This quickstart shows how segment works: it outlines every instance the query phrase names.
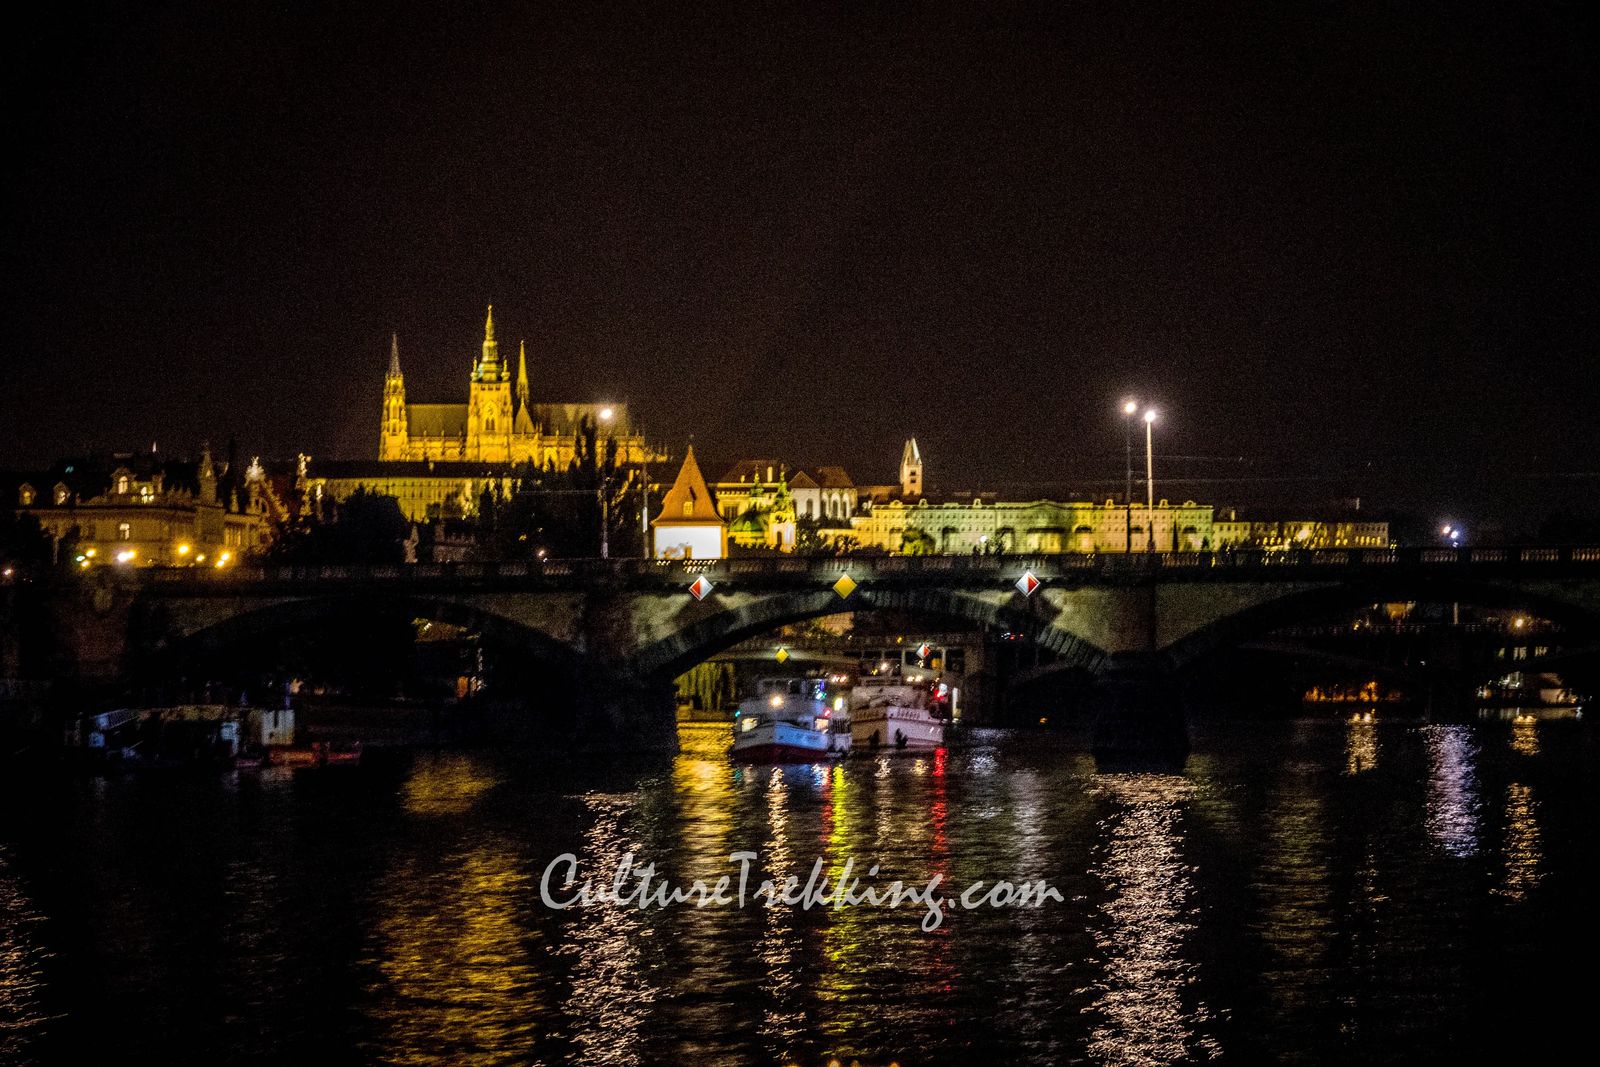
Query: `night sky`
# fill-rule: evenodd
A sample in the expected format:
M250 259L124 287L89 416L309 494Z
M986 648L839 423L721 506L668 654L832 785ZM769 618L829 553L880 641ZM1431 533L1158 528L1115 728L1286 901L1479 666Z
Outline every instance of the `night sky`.
M627 399L653 439L727 460L750 454L846 465L860 482L891 481L905 435L921 441L932 486L1109 492L1123 480L1119 397L1130 390L1158 401L1157 480L1185 474L1184 494L1221 504L1363 496L1363 506L1492 519L1600 490L1595 302L1594 31L1590 5L1207 5L967 4L946 9L746 4L719 15L675 5L574 16L570 7L213 4L42 5L7 34L6 90L11 138L0 466L40 463L87 446L186 450L236 434L244 454L372 457L389 333L398 330L410 399L460 402L491 300L504 350L527 338L536 400Z

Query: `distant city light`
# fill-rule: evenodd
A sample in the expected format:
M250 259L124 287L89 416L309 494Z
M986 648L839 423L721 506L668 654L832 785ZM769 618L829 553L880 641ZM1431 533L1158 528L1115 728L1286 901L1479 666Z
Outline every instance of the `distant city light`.
M1123 402L1122 411L1125 416L1130 416L1136 413L1138 409L1138 402L1133 399L1128 399Z
M136 556L136 551L132 549L126 549L117 553L116 558L117 563L127 563L132 561Z
M612 420L614 416L614 409L609 406L602 408L599 413L600 420L604 422L608 422Z
M191 550L191 546L185 542L177 546L176 551L179 556L187 556Z
M1143 418L1146 423L1153 423L1157 418L1157 411L1153 408L1148 408L1144 413Z

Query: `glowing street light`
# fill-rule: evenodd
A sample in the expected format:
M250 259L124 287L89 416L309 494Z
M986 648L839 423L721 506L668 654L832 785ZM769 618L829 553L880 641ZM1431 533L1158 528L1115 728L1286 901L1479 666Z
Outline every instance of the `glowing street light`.
M1137 399L1127 398L1122 403L1121 410L1124 417L1125 429L1125 454L1126 464L1125 505L1131 506L1132 480L1132 417L1137 413L1139 405Z
M1152 408L1144 410L1143 419L1146 425L1147 463L1147 502L1153 507L1153 478L1152 427L1158 416L1157 410Z

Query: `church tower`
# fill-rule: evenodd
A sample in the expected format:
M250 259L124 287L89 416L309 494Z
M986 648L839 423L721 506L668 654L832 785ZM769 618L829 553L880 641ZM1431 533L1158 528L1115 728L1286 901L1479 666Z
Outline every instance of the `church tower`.
M512 390L509 369L500 359L495 338L491 304L488 310L481 356L475 366L471 377L467 421L467 458L494 461L510 461L510 437L513 429Z
M381 423L379 460L402 460L408 458L409 432L403 379L399 361L397 335L392 335L391 346L391 356L385 380Z
M512 461L519 462L537 459L536 426L534 422L529 395L529 380L526 358L526 345L524 340L520 345L518 367L515 386L515 401L516 405Z
M900 487L902 497L908 499L919 499L923 492L923 461L915 438L911 438L905 443L900 470Z

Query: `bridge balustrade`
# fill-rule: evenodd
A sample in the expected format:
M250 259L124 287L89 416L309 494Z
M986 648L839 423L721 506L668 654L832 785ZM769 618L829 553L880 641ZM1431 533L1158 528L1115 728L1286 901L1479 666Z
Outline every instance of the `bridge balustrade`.
M1420 565L1426 567L1521 564L1600 563L1600 546L1540 547L1522 549L1417 547L1398 549L1335 549L1272 551L1227 549L1210 552L1191 552L981 556L951 555L871 557L804 557L668 560L622 560L576 559L474 563L422 563L395 565L243 565L226 567L146 567L132 573L161 584L196 582L218 585L253 582L471 580L533 576L549 579L632 578L673 585L692 582L695 576L754 578L765 576L804 576L831 584L840 573L849 573L859 581L916 575L969 575L1008 583L1027 570L1045 579L1071 571L1092 571L1106 577L1136 579L1164 573L1317 567Z

